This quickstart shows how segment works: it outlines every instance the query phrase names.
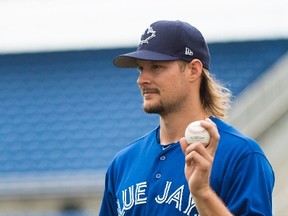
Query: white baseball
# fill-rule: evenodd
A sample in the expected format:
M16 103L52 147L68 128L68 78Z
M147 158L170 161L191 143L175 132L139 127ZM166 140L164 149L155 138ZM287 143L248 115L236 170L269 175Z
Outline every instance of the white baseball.
M206 147L208 144L210 140L210 135L208 131L200 125L200 121L197 121L190 123L187 127L185 131L185 137L186 141L190 144L196 142L200 142Z

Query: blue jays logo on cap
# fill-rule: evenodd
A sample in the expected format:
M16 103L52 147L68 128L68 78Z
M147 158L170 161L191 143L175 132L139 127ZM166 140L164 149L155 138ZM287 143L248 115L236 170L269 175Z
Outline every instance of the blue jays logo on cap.
M148 36L144 39L141 39L139 45L141 45L145 43L148 44L150 39L154 38L155 36L156 38L156 30L155 32L151 26L144 32L144 33L142 37L145 37L146 35Z

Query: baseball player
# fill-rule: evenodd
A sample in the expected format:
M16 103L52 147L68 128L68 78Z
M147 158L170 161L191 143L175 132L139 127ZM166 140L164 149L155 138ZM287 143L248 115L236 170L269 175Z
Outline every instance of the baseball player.
M107 169L104 194L100 211L100 216L181 216L188 215L192 216L221 215L272 215L272 192L274 185L274 174L271 166L258 144L254 141L223 121L230 106L231 92L212 77L209 71L210 65L210 55L208 47L201 33L196 28L185 22L161 20L152 24L147 28L142 36L137 51L117 56L114 60L115 66L123 68L138 68L139 74L137 82L143 98L143 110L147 113L154 113L159 114L159 125L154 130L135 141L119 152ZM211 140L206 148L201 142L188 144L184 137L184 132L188 124L197 120L201 120L201 126L208 130Z

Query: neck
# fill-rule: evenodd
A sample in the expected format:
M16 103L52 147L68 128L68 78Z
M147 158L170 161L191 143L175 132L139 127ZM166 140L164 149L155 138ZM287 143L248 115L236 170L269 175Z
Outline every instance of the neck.
M182 110L175 113L170 113L166 115L160 115L160 143L164 145L173 143L177 142L181 139L180 138L184 137L186 126L187 128L188 124L194 121L199 120L203 120L208 117L207 115L201 106L196 106L192 108L191 107L187 107L190 108L186 110Z

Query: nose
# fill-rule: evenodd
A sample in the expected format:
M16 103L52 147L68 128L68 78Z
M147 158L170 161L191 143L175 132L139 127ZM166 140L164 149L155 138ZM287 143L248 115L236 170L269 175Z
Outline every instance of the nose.
M143 70L139 72L139 75L137 79L137 83L138 85L142 85L151 83L151 78L148 72Z

